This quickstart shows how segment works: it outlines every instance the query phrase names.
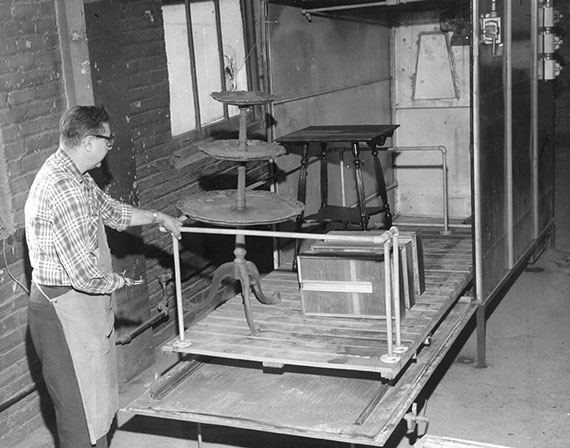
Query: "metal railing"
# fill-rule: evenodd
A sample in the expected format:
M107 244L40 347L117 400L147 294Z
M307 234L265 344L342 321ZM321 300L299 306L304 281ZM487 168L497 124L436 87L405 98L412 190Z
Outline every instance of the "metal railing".
M404 147L400 146L396 147L378 147L373 150L379 152L390 152L399 153L417 151L438 151L441 155L442 183L443 226L442 234L451 234L449 220L449 201L448 182L447 175L448 171L447 164L447 148L442 145L436 146L416 146ZM426 226L433 227L433 224L409 223L398 222L399 225L403 225ZM334 150L343 153L350 150L350 148L342 147L330 148L330 150ZM378 197L378 192L374 192L365 198L365 203L372 199ZM396 181L386 186L387 190L391 190L397 188L398 182ZM342 193L344 202L344 177L341 170ZM372 149L364 147L360 151L369 151ZM347 206L356 207L358 203L354 203ZM435 165L429 165L430 169ZM398 168L405 168L404 165ZM417 164L414 168L418 168ZM341 161L344 159L341 156Z
M442 184L442 195L443 217L443 234L447 234L451 233L449 225L449 201L448 182L447 175L448 171L447 164L447 148L441 144L437 146L407 147L396 147L380 148L391 152L395 152L399 153L417 151L437 151L441 153ZM415 223L413 224L416 225L421 226L421 224ZM401 225L404 223L398 223Z
M182 227L181 232L188 233L253 236L275 238L282 238L369 243L373 245L383 245L384 253L384 259L389 261L384 263L385 275L385 308L387 343L387 352L380 357L381 361L392 364L398 362L401 358L398 353L403 353L409 348L402 345L401 332L400 275L398 231L397 227L393 227L381 234L360 234L356 235L334 234L319 234L298 232L269 231L250 229L190 227ZM173 237L174 276L179 336L177 341L172 346L182 351L193 343L185 338L184 311L183 306L180 255L179 240Z

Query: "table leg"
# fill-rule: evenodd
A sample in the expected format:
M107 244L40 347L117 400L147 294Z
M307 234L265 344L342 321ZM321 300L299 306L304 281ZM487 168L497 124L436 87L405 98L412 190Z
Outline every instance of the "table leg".
M376 146L372 146L372 153L374 162L375 176L376 178L378 191L383 204L385 216L385 228L389 229L392 224L392 216L389 205L388 200L386 185L382 167L381 162L378 155L378 150Z
M365 206L365 194L364 183L362 174L361 169L361 161L359 157L359 146L358 142L353 142L351 143L353 158L354 156L354 163L358 203L360 215L360 223L362 230L368 230L368 217Z
M251 287L250 278L246 263L245 256L246 252L245 245L245 236L241 235L236 235L236 246L234 251L235 257L234 261L235 271L235 278L239 280L241 284L244 309L247 323L253 335L258 335L260 331L259 327L254 323L251 307Z
M298 182L298 187L297 200L305 204L306 202L306 185L307 171L309 159L308 157L309 147L309 143L303 144L300 165L300 172Z
M271 297L266 296L261 289L261 280L259 272L254 263L245 259L246 253L244 235L237 235L236 239L234 252L235 258L232 262L225 263L215 270L208 296L208 303L213 303L219 293L222 289L224 280L228 279L240 281L241 285L243 302L246 320L253 335L257 336L260 332L259 326L255 324L251 307L251 297L252 289L255 296L259 302L269 305L279 303L281 299L280 294L275 291Z
M230 278L234 280L236 279L235 272L235 263L232 261L223 264L216 269L213 276L208 295L207 299L207 303L215 303L217 297L220 292L223 288L223 280Z
M321 143L320 166L320 181L321 203L321 208L327 206L328 198L328 175L327 152L327 142Z
M306 183L308 163L309 144L305 143L302 147L302 150L300 166L300 171L298 183L298 187L297 200L301 202L306 205ZM300 250L300 240L295 240L295 246L293 262L293 270L297 270L297 256ZM303 220L303 213L296 217L296 230L297 232L301 231Z
M264 304L268 304L268 305L280 303L281 299L280 293L277 291L274 292L271 297L265 295L261 288L261 278L258 270L255 264L250 261L246 261L245 265L250 278L250 284L258 301Z

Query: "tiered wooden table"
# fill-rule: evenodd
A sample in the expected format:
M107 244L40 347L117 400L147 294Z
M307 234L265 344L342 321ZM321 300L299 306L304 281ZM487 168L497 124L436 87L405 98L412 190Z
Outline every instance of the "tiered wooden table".
M174 342L166 345L164 350L199 355L196 360L186 361L188 374L169 392L156 385L125 409L140 414L331 440L380 446L384 444L461 331L466 326L476 307L464 294L472 279L471 234L466 230L444 236L437 232L423 229L426 282L426 291L416 299L416 304L402 320L402 338L409 347L398 363L384 364L380 358L386 351L385 321L372 319L307 317L302 315L296 274L287 267L273 272L261 280L264 290L281 292L281 303L274 305L252 305L261 333L254 337L244 320L239 295L227 302L185 332L185 340L192 342L189 347L179 348Z
M246 191L246 165L253 161L269 161L284 154L285 150L280 144L247 139L247 118L248 110L251 106L267 104L273 100L271 95L255 91L212 92L212 98L225 104L237 106L240 112L239 119L239 138L235 140L217 140L199 145L199 149L214 158L234 162L237 169L237 189L200 192L180 200L177 207L189 218L207 223L238 228L262 224L274 224L286 221L300 215L304 208L303 204L268 191ZM250 297L252 290L255 296L261 303L268 304L279 303L279 295L269 296L263 293L257 267L246 259L246 244L244 235L237 235L235 241L234 260L221 265L215 271L209 295L209 301L217 295L224 280L229 279L240 281L246 320L252 333L256 335L259 331L252 314Z

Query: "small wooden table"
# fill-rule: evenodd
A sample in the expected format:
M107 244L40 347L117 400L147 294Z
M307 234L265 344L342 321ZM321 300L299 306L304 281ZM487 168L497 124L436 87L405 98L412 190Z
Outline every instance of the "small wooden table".
M301 227L302 223L311 221L322 222L332 221L359 224L362 230L367 230L370 216L384 211L386 228L390 227L392 223L392 218L388 201L385 181L380 160L378 156L378 147L385 143L386 138L391 137L398 124L382 124L378 125L334 125L310 126L278 138L275 141L288 145L302 145L301 169L298 184L298 200L306 204L306 184L309 143L321 143L321 207L317 213L309 216L300 215L297 220L297 229ZM358 209L328 205L327 186L328 177L327 172L327 145L334 142L341 143L350 143L354 163ZM380 207L366 207L366 198L363 178L361 170L360 149L360 142L366 143L372 152L378 191L384 205Z

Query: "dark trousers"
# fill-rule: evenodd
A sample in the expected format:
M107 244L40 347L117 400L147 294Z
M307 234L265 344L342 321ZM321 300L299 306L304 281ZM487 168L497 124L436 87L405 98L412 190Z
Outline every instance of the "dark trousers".
M59 442L59 448L92 448L90 441L83 405L71 357L61 325L53 306L45 297L39 297L37 289L33 288L28 309L28 321L33 344L42 366L42 373L49 394L54 404ZM107 448L107 436L98 439L96 446L98 448Z

